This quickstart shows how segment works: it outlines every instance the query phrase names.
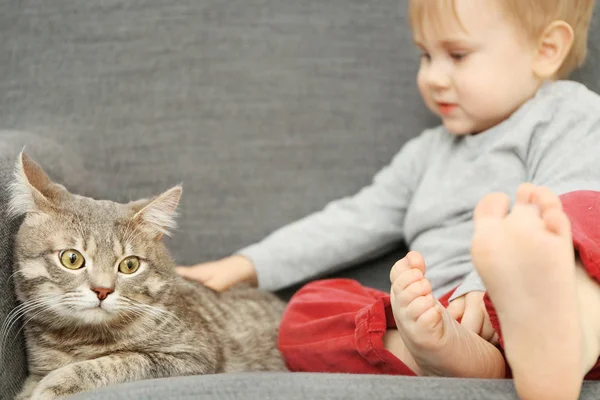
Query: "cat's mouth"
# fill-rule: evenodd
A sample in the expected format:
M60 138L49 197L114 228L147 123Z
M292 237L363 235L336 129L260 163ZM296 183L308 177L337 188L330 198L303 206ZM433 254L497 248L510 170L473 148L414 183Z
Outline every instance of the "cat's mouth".
M109 312L106 308L105 306L104 308L101 302L95 306L88 308L91 310L95 310L105 312Z
M114 314L114 302L107 299L101 300L96 299L90 300L84 302L80 304L80 308L84 313L88 313L98 315L104 315L106 316Z
M80 312L78 314L78 318L84 322L90 324L100 324L108 322L114 319L117 315L106 305L104 305L104 302L97 302L97 304L87 304L80 308Z
M106 308L102 306L102 303L99 303L95 305L84 305L79 309L83 312L98 313L107 314L111 313Z

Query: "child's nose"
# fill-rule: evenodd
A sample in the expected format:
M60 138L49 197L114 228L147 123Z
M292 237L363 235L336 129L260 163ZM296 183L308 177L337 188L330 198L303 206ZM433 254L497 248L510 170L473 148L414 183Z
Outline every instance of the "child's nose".
M448 73L444 67L438 63L433 63L428 70L427 77L427 82L429 86L435 89L441 89L449 87L450 83L450 79Z

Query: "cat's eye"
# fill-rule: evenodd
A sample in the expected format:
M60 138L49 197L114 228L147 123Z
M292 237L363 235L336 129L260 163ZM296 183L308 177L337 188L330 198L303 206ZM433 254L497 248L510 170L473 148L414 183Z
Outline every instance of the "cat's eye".
M139 268L140 266L140 261L138 257L134 256L130 256L121 261L119 265L119 272L120 272L124 274L132 274L136 272Z
M69 250L64 250L59 253L59 258L63 266L68 269L73 270L77 270L84 267L85 263L85 260L81 253L76 250L72 249L67 249Z

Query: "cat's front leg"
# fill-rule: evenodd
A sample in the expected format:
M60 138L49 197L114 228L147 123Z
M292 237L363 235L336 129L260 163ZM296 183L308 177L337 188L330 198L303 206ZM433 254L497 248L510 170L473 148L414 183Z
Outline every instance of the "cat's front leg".
M31 397L34 390L37 386L40 381L41 377L36 375L29 375L25 381L23 386L21 390L14 400L29 400Z
M77 393L88 391L106 386L139 380L175 376L216 373L214 363L203 357L188 353L180 353L176 354L123 352L110 355L91 360L70 364L55 370L42 379L33 392L32 399L39 400L50 400L61 399Z
M82 383L82 379L75 375L72 366L75 364L71 364L55 370L42 379L36 387L34 387L30 397L18 397L14 400L23 400L27 399L36 400L51 400L64 398L76 393L81 392Z

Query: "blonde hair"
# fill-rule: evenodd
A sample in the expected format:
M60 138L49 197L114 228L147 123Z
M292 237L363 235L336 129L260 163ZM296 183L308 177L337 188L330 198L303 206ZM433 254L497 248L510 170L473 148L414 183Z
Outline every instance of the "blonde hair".
M572 47L557 74L559 79L567 77L573 71L582 65L585 60L587 53L588 30L594 5L594 0L495 0L505 13L507 17L513 20L519 28L532 40L537 41L551 22L559 20L564 21L570 25L574 33L574 39ZM446 16L453 15L457 23L462 26L457 14L455 0L410 0L409 7L410 20L413 31L420 28L425 18L433 22L436 29L442 27Z

